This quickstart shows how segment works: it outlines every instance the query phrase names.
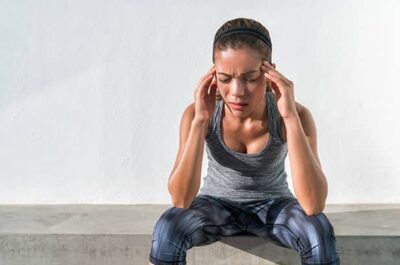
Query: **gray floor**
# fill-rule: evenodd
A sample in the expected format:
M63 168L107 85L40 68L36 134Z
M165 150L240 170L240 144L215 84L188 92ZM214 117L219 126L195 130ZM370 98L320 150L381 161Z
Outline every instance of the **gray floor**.
M121 264L147 264L153 226L163 211L172 205L145 205L0 205L0 264L14 265L19 264ZM400 264L400 204L385 204L383 205L327 205L324 211L333 225L341 254L342 264ZM196 247L188 251L187 264L299 264L299 257L295 251L279 247L253 236L233 236L208 246Z

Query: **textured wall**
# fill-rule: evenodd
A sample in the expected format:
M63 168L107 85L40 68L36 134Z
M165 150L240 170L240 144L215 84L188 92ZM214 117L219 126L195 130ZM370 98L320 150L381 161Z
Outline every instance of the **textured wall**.
M329 185L328 203L399 202L400 172L398 165L400 97L397 75L400 71L400 14L400 3L395 1L179 1L8 1L0 0L0 204L33 203L102 203L106 204L151 203L171 203L167 188L167 179L174 162L178 146L179 121L184 108L193 101L193 88L211 65L211 46L214 33L224 21L237 17L250 17L260 21L270 30L273 44L273 60L277 65L277 69L294 82L296 100L310 109L317 124L319 154ZM204 156L203 177L207 166L207 160ZM286 169L290 175L289 158ZM288 185L293 188L290 176Z

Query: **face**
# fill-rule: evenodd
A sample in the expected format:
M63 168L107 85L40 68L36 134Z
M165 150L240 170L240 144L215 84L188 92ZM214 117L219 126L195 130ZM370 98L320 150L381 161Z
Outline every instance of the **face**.
M217 84L218 89L224 101L235 116L246 116L255 111L264 101L264 95L267 84L267 79L260 68L262 64L262 59L256 51L246 47L247 48L233 49L229 48L223 51L216 50L214 57L214 62L216 70ZM246 103L247 105L240 109L235 108L231 103Z

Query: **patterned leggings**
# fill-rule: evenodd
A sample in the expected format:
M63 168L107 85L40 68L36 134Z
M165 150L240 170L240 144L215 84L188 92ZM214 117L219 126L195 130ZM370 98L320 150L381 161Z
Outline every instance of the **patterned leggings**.
M222 236L229 236L243 232L252 234L271 241L280 246L293 249L300 254L302 264L340 264L339 251L336 245L336 240L333 227L324 213L308 216L295 198L291 197L284 197L246 202L239 202L209 195L197 195L189 208L170 207L164 212L154 226L152 243L149 260L155 265L179 265L186 264L186 251L195 246L207 245L220 240Z

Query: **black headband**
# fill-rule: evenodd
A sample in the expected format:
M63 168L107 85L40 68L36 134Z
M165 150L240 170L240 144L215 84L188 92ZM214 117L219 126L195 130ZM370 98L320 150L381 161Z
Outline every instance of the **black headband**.
M246 34L251 35L261 40L269 46L269 47L272 51L272 44L270 38L264 34L251 28L240 27L240 28L229 29L229 30L223 32L217 36L217 34L214 39L214 44L221 38L228 35L237 34Z

